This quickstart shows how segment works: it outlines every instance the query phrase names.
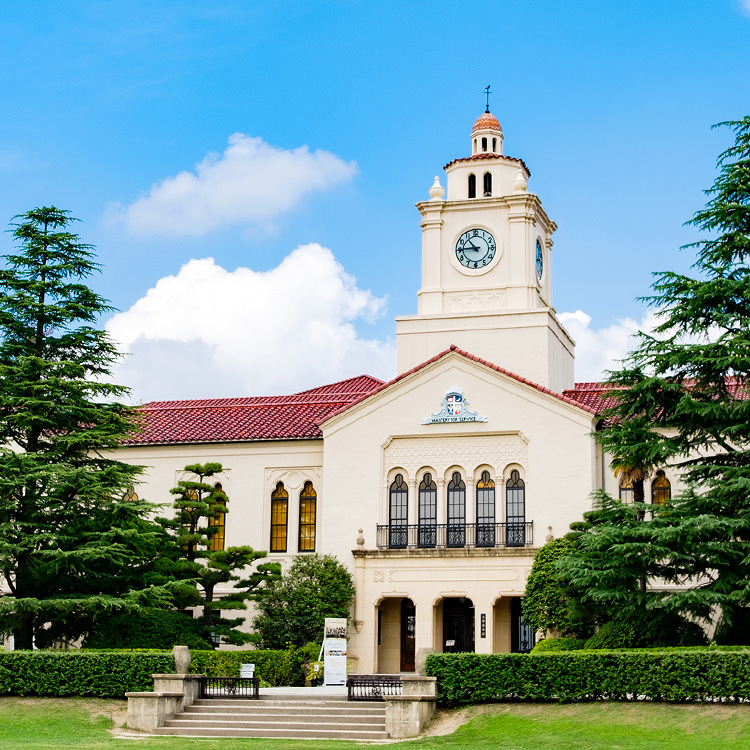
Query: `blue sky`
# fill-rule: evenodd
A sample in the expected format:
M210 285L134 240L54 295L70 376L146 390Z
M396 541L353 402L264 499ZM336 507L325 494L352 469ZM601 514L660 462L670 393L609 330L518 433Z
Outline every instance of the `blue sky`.
M420 217L415 207L448 160L468 155L470 126L484 108L483 88L492 85L491 109L503 125L505 154L523 158L532 172L530 187L558 225L552 257L555 308L565 319L578 343L578 379L592 379L626 349L628 333L648 321L638 297L648 293L652 270L688 270L692 256L678 248L696 237L683 223L704 204L718 153L730 143L729 133L710 125L749 114L750 4L747 0L589 1L366 2L322 0L106 2L41 0L33 3L4 3L0 20L0 78L5 104L0 123L0 223L37 205L57 204L82 220L77 231L97 247L104 271L92 284L123 313L105 322L130 356L115 374L142 400L290 392L363 372L386 378L394 374L394 316L415 313L420 276ZM4 234L2 253L11 250L10 238Z

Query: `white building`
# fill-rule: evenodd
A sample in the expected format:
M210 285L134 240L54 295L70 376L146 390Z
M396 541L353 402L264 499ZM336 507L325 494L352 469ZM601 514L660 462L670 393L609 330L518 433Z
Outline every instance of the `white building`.
M225 468L220 480L230 499L224 543L269 550L269 558L285 561L297 554L312 551L333 553L354 572L356 590L349 649L361 673L411 671L425 650L493 652L527 649L531 635L520 619L519 604L534 554L550 535L559 536L591 506L590 493L600 486L617 494L615 482L592 437L604 394L597 384L573 384L574 344L552 307L552 235L556 228L537 196L527 190L529 171L522 160L503 155L503 132L496 118L487 111L473 124L470 155L447 163L447 191L436 178L427 201L416 204L422 217L422 278L417 315L397 318L398 376L387 384L366 375L289 396L150 403L144 406L145 428L141 436L119 451L118 458L148 466L139 494L156 501L167 499L187 463L219 461ZM658 498L670 489L662 472L653 482Z

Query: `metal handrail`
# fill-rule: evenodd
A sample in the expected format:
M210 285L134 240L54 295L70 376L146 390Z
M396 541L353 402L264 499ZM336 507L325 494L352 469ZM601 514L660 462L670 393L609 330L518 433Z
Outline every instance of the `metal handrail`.
M371 701L382 700L387 696L402 696L402 683L400 677L396 675L352 675L347 680L347 696L349 701Z
M426 549L527 547L533 545L533 521L519 522L456 524L419 524L415 525L397 524L377 525L376 536L376 544L379 549Z
M259 700L259 694L260 678L256 677L200 677L200 698L231 698L250 699Z

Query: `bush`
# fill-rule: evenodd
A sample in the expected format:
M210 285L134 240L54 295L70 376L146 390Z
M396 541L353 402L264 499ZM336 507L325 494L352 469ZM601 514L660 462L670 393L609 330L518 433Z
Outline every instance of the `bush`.
M624 620L611 621L602 625L598 632L586 641L585 649L650 648L661 647L702 646L707 644L707 639L701 627L677 615L664 615L660 617L636 622Z
M123 698L126 692L153 691L152 673L172 673L175 669L174 657L168 653L72 652L37 651L0 652L0 694L12 695L61 696L93 696L107 698Z
M348 617L350 605L354 596L354 587L351 573L332 554L302 554L295 557L289 569L280 580L270 581L255 591L256 616L253 621L254 639L262 648L281 649L289 643L299 647L323 637L325 617Z
M722 650L714 648L648 649L628 651L580 651L534 655L520 654L432 654L426 660L426 674L437 677L441 705L452 706L499 700L551 701L636 700L645 698L658 701L685 702L726 700L739 702L750 700L750 650Z
M138 613L115 613L98 619L84 642L86 648L100 649L119 648L125 649L138 648L153 648L170 650L175 645L185 645L192 649L212 649L212 644L201 635L202 622L178 611L147 608Z
M257 649L230 651L217 651L191 650L191 663L189 669L190 673L204 673L211 677L238 677L240 673L240 665L244 663L255 663L255 675L271 686L303 685L305 678L303 666L309 660L306 650L292 648L284 650L269 650ZM314 655L317 659L317 650Z
M534 654L537 653L566 651L579 650L584 648L586 644L585 640L581 639L558 637L560 638L549 638L541 640L534 646L530 653Z

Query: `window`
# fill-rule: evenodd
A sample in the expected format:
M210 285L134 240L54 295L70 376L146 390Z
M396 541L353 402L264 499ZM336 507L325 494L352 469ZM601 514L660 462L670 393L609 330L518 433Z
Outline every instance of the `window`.
M497 140L498 139L494 138L492 140L492 151L495 152L497 151Z
M272 494L271 498L271 529L270 552L286 552L287 546L288 493L284 488L283 482L278 482L276 488Z
M495 484L488 471L483 471L481 477L476 486L476 547L493 547L495 543Z
M513 469L506 484L506 521L507 535L506 540L507 546L525 546L525 484L518 471Z
M313 487L312 482L306 481L300 494L299 523L299 531L298 550L301 552L315 552L316 523L316 508L317 494Z
M482 137L481 142L482 146L482 150L483 152L487 152L487 144L488 142L486 137Z
M473 173L468 176L468 198L476 198L476 177Z
M428 471L424 476L419 486L418 505L418 547L423 548L431 548L436 546L437 500L437 487L431 475Z
M399 549L407 547L408 539L408 488L404 480L403 475L399 473L395 477L389 492L389 547Z
M669 503L671 499L671 483L666 477L664 471L659 470L656 474L651 486L652 503L655 505L665 505Z
M484 197L488 197L492 195L492 176L490 172L486 172L483 177L483 193Z
M466 488L459 472L454 472L448 486L448 494L447 496L448 504L447 547L461 547L465 546L465 502Z
M634 502L634 491L633 487L632 482L621 481L619 485L619 499L623 502L630 503Z
M225 533L226 511L217 511L210 520L211 534L209 545L209 551L220 551L224 549L225 545ZM216 498L211 498L212 505L219 505L226 509L226 496ZM223 489L221 483L216 483L213 489L223 494Z

